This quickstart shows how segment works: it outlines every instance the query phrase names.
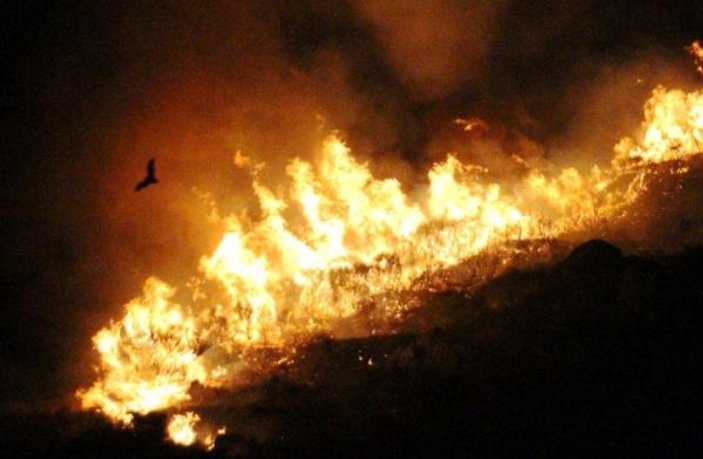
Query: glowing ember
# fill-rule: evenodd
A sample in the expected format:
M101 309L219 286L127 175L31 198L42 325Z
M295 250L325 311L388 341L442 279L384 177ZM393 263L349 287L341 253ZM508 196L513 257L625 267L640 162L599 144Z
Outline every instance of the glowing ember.
M167 439L177 445L186 446L191 446L197 443L209 451L215 447L215 441L217 437L226 433L226 429L222 426L217 431L202 423L199 415L193 412L189 411L182 414L176 414L171 416L166 427Z
M458 118L454 120L454 123L463 126L463 130L468 132L475 131L488 131L490 128L486 122L479 118Z
M114 421L130 424L133 413L146 413L187 403L192 382L212 387L233 382L247 357L247 351L264 345L284 348L321 332L333 333L340 320L363 311L365 299L377 299L375 313L391 320L407 306L397 301L383 301L402 291L411 290L420 277L457 264L495 244L518 239L550 237L582 228L594 219L616 216L637 198L646 182L647 165L672 160L684 160L703 150L703 93L656 88L646 106L641 136L620 140L611 165L582 173L570 167L555 175L532 169L512 184L488 181L488 171L462 162L452 155L428 170L427 183L407 194L396 179L375 179L366 164L358 162L338 136L328 137L317 164L293 158L285 171L291 180L287 191L277 193L263 185L257 176L263 166L238 153L236 165L251 168L253 189L261 210L260 218L230 216L227 229L214 253L201 259L198 282L184 289L193 295L186 307L174 302L174 289L153 277L146 281L143 296L126 304L124 317L99 331L93 339L100 357L99 378L90 388L77 392L85 409L97 409ZM194 428L200 417L192 413L174 416L169 424L168 435L177 444L191 444L197 440Z
M167 434L169 439L175 444L185 446L193 445L197 439L197 435L195 429L195 425L200 421L200 417L196 414L192 412L187 412L184 414L175 414L170 420L167 426Z

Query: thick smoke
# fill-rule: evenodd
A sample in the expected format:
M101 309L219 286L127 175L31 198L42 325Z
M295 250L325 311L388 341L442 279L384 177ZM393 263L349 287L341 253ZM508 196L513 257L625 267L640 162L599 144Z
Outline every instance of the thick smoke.
M669 2L659 7L632 2L570 2L568 6L514 1L463 0L394 2L305 0L301 1L205 3L184 1L74 4L71 8L24 2L5 4L3 109L9 122L2 127L6 166L3 181L3 279L6 298L2 319L3 399L30 400L60 396L88 379L91 335L135 293L146 276L153 273L177 283L192 274L200 256L213 248L221 229L208 216L211 211L202 196L207 192L223 215L243 209L255 213L247 172L231 164L238 150L268 164L261 177L274 188L289 157L314 155L324 135L336 129L379 175L400 175L408 186L430 162L453 150L461 157L513 172L512 154L535 160L574 161L583 165L609 158L613 142L637 128L646 95L656 83L691 84L695 73L681 49L695 37L703 18L699 1ZM156 157L160 185L136 194L132 189L150 157ZM454 119L480 116L491 128L483 133L467 133Z
M459 0L415 0L407 2L379 1L359 1L356 6L361 15L373 25L375 34L382 46L388 61L402 83L417 101L430 101L439 99L461 91L467 86L482 80L486 76L487 56L495 30L495 23L505 5L505 1Z

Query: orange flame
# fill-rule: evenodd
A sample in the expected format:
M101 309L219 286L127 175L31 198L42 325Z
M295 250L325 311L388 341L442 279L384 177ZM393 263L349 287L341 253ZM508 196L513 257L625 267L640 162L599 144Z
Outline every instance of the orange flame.
M204 379L205 375L199 364L196 352L198 339L195 319L179 305L171 301L174 290L165 283L154 278L148 278L144 286L144 295L126 304L126 313L120 322L111 324L97 333L92 340L101 357L101 367L105 377L86 391L78 391L84 408L97 407L110 418L129 424L133 417L131 413L145 414L189 399L187 392L191 381Z
M703 151L703 92L698 91L686 93L680 90L667 90L660 85L653 92L652 96L645 106L645 120L642 125L643 137L639 145L632 138L624 138L616 146L616 161L626 159L641 160L652 163L681 159Z

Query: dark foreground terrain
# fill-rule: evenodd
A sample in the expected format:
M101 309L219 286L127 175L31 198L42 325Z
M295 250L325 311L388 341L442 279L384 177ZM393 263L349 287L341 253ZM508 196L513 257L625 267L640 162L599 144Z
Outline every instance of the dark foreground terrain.
M179 448L163 442L164 414L139 418L133 430L117 430L93 415L62 412L47 414L5 414L1 419L2 446L13 457L446 457L565 455L697 455L703 454L703 249L692 249L663 257L624 256L616 246L596 240L583 244L555 266L507 273L471 294L451 292L431 294L424 307L407 320L406 333L362 339L318 340L300 350L294 363L279 369L266 383L231 394L203 394L200 414L230 427L210 454L196 448ZM441 324L424 332L421 323Z

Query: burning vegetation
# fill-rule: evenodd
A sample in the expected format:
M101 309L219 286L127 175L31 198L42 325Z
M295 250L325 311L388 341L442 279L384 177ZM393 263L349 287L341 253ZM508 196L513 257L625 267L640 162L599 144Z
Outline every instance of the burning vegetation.
M176 288L153 276L146 280L142 295L126 304L123 317L105 326L92 338L99 357L97 381L77 392L83 409L97 410L116 423L130 426L135 416L162 410L174 412L166 433L175 444L212 446L221 429L193 412L176 413L193 404L194 388L232 388L249 382L254 374L267 374L296 359L297 348L321 337L360 337L396 333L396 324L413 312L419 302L408 299L418 292L445 290L449 269L469 263L487 250L516 251L521 241L548 240L583 234L595 234L604 223L626 219L657 174L686 175L690 160L703 151L703 92L657 87L645 104L641 131L616 143L611 163L596 165L586 171L568 167L557 172L516 156L521 171L518 177L505 178L484 167L462 162L452 154L431 166L424 182L405 190L398 179L374 177L368 164L356 160L340 135L328 136L316 161L292 158L286 167L287 187L271 190L259 178L265 166L237 153L234 165L249 170L259 209L219 219L227 228L214 252L201 258L197 274L186 284ZM490 124L478 118L456 119L465 131L488 131ZM365 326L349 328L350 320L366 317ZM701 48L696 42L689 48L701 64ZM359 356L367 366L374 366L374 357ZM464 284L466 291L478 286Z

